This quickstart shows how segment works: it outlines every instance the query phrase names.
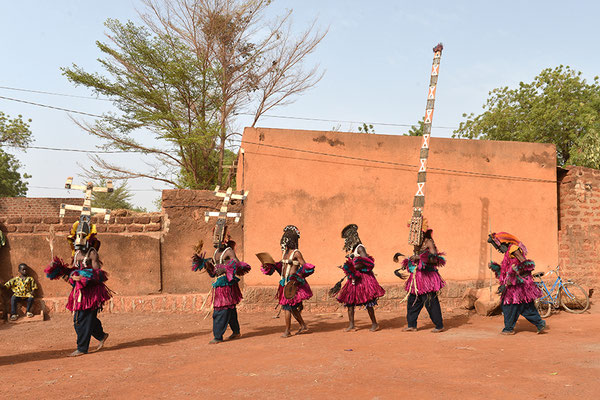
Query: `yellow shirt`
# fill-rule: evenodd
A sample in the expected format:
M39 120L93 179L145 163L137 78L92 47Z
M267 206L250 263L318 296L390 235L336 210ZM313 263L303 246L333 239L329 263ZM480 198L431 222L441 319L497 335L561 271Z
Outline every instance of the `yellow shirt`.
M19 297L33 297L33 291L38 288L34 278L29 276L24 279L18 275L5 283L5 286L13 291L14 296Z

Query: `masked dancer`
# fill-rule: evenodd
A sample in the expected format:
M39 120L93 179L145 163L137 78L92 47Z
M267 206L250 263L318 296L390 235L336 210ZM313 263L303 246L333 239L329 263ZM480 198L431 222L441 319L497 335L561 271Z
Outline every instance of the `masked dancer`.
M446 285L438 272L438 268L444 266L446 262L443 253L439 253L432 237L432 229L428 229L427 220L423 218L421 241L419 245L414 246L414 255L409 258L404 259L402 266L410 273L405 286L405 290L409 293L407 301L407 326L404 331L417 331L417 319L424 305L431 319L435 326L432 332L437 333L443 331L443 321L440 303L439 304L438 292ZM395 257L399 256L399 252Z
M214 243L215 251L212 258L204 258L204 254L200 254L202 247L201 243L197 246L192 260L193 264L192 271L199 271L205 270L214 280L212 287L213 317L213 338L208 344L215 344L223 342L223 336L228 326L232 329L232 333L227 340L232 340L241 336L240 327L237 311L237 305L243 298L239 285L240 277L249 272L251 268L248 264L240 261L237 257L235 251L235 243L228 234L224 220L219 220L215 228Z
M339 292L337 299L340 303L344 304L348 311L349 325L344 331L352 331L356 330L355 323L355 310L356 306L365 306L372 323L370 330L375 331L379 330L379 326L376 319L374 308L377 304L377 299L385 294L385 290L380 286L373 272L374 264L374 258L368 254L358 235L358 226L354 224L350 224L342 230L341 236L344 240L344 245L343 249L347 253L345 262L342 268L346 276L346 281Z
M504 317L504 328L500 334L511 335L515 334L514 327L520 315L524 317L537 328L537 334L542 333L546 327L546 323L541 317L535 306L535 300L543 295L533 279L532 273L535 268L535 262L526 258L527 250L524 244L511 234L504 232L490 234L488 241L500 252L505 254L501 264L490 262L489 268L494 272L500 283L499 292L501 293L502 309Z
M96 236L96 226L89 223L89 219L84 218L73 224L70 234L67 238L72 248L72 267L67 266L60 258L55 257L51 265L46 268L45 272L48 278L53 279L64 278L72 287L66 307L73 312L74 327L77 335L77 349L69 356L78 356L88 353L91 336L99 341L96 351L101 349L109 335L104 332L102 324L97 315L102 309L105 302L111 298L111 292L105 284L108 278L106 272L102 270L102 262L98 254L100 243Z
M289 225L284 228L283 235L280 241L282 252L282 260L274 264L264 264L261 269L264 274L271 275L276 271L280 274L281 278L279 284L278 291L276 296L285 314L285 319L286 329L282 336L285 338L291 336L291 320L292 314L301 327L295 334L300 334L305 332L309 329L302 316L303 304L302 302L312 297L312 292L306 278L314 272L314 265L307 263L298 248L300 233L297 227L293 225Z

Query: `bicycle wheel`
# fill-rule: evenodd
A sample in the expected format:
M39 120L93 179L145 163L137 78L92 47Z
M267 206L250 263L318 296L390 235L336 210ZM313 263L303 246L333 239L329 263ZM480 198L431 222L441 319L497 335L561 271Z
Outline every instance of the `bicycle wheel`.
M551 298L546 291L542 291L543 295L542 297L535 300L535 306L539 313L542 318L544 318L548 317L551 313L552 307Z
M584 289L580 286L576 284L571 282L566 282L560 289L559 296L559 300L561 305L567 312L576 313L583 313L588 309L589 305L589 299L588 295Z

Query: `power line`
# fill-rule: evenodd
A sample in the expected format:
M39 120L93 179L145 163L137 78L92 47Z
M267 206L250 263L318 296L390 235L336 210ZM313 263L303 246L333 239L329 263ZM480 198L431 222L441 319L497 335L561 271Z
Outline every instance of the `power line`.
M320 122L343 123L360 124L365 123L374 125L400 127L406 127L410 128L419 124L410 124L394 123L380 122L360 121L342 120L291 116L267 114L263 114L262 117L297 120ZM17 91L37 93L68 97L83 98L92 100L111 101L110 99L105 99L81 96L58 93L34 90L15 88L0 86L0 89L14 90ZM11 98L0 96L3 99L44 107L95 117L102 118L102 116L94 114L47 105ZM433 128L458 130L458 127L443 126L432 126ZM234 115L254 116L256 114L250 113L240 113L234 113Z
M44 94L58 96L77 98L87 99L92 100L111 101L110 99L106 99L102 98L85 96L76 95L60 93L51 92L36 90L18 88L14 88L10 87L0 86L0 89L10 90L24 92Z
M411 168L412 169L416 169L418 165L410 164L406 164L389 161L376 160L364 158L329 153L300 149L262 143L258 143L245 140L240 140L242 145L246 143L261 146L293 151L318 155L335 157L353 160L377 163ZM494 174L458 170L434 167L428 167L429 171L434 172L454 174L460 174L474 176L486 177L498 179L515 180L531 182L535 182L556 183L556 180L533 178ZM231 139L234 141L238 141L238 139Z
M65 188L64 188L40 186L29 186L28 184L28 188L42 189L59 190L70 190ZM167 189L127 189L127 191L142 192L149 192L156 191L169 190Z
M32 102L19 99L11 98L3 96L0 96L0 100L1 99L18 102L37 106L52 109L68 112L73 113L100 118L104 117L103 116L96 114L95 114L84 112L68 109L60 107L52 106L39 103Z
M361 121L339 120L317 118L286 116L266 114L263 114L262 117L266 117L283 119L302 120L322 122L339 122L357 124L367 123L367 124L387 126L406 127L412 127L419 124L407 124L393 123L377 122ZM458 129L458 127L438 126L432 126L432 128L451 129ZM244 115L253 116L256 114L248 113L237 113L234 115Z
M63 148L59 148L40 146L28 146L24 147L18 146L13 146L4 144L0 144L0 147L10 147L17 148L25 150L34 149L38 150L57 151L69 152L90 153L95 153L93 154L100 153L108 154L127 153L144 153L141 151L134 150L130 151L122 151L118 150L112 151L108 150L89 150L79 149Z
M230 139L231 141L256 145L284 150L293 151L317 155L333 157L366 162L397 166L407 168L414 169L418 166L414 164L407 164L389 161L377 160L351 156L300 149L262 143L251 142L246 140L234 139ZM540 182L555 183L555 180L551 180L504 175L449 169L433 167L429 167L429 170L442 173L461 174L475 176L487 177L499 179L515 180L535 182ZM77 152L86 153L143 153L140 151L111 151L57 148L37 146L30 146L26 149L35 149L53 151ZM15 147L0 144L0 146Z

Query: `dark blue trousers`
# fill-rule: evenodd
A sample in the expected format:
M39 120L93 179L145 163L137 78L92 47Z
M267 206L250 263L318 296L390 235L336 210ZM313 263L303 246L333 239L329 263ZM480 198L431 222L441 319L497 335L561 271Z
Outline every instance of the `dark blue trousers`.
M27 312L30 312L34 301L34 297L18 297L14 295L11 298L11 315L17 315L17 304L19 300L26 300L27 302Z
M521 315L534 325L539 329L543 328L546 324L539 314L533 301L528 303L514 304L502 304L502 310L504 317L504 322L505 326L503 331L508 332L513 331L516 323L520 315Z
M429 293L421 294L417 296L411 293L408 298L407 303L407 323L408 327L415 328L417 327L417 319L424 305L432 321L437 329L443 329L443 321L442 314L437 292L431 292Z
M103 339L105 335L101 322L97 317L98 309L87 309L87 310L74 311L74 327L77 334L77 348L80 352L87 353L89 348L89 344L92 336L99 341Z
M214 310L213 313L213 335L216 340L223 340L223 335L229 325L234 334L240 334L240 327L237 314L237 310L234 306L234 308Z

